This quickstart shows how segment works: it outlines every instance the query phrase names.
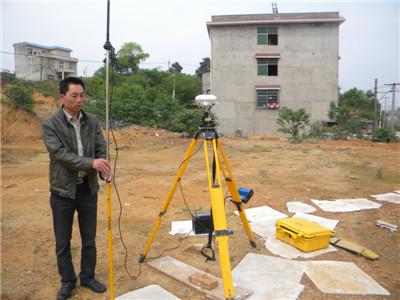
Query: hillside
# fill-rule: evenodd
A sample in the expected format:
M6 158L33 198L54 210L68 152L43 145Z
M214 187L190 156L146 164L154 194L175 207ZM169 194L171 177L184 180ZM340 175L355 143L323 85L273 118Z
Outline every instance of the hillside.
M1 143L17 143L25 141L28 139L32 140L36 140L40 139L40 125L42 120L53 111L57 110L58 105L55 99L51 96L46 97L39 93L35 92L33 96L35 102L34 107L35 114L32 114L4 103L1 103Z

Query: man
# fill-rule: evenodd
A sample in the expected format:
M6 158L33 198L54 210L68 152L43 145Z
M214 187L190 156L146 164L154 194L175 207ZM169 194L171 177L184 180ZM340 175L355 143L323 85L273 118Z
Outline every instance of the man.
M69 299L77 281L72 260L70 246L75 209L78 214L78 220L82 244L81 255L81 261L79 277L81 286L87 287L96 292L101 293L106 291L106 287L95 279L96 251L95 239L96 235L97 209L98 173L104 178L111 179L111 170L106 157L106 146L100 125L94 116L83 111L85 85L81 79L74 77L64 79L60 83L60 97L62 105L59 111L54 113L43 122L43 139L49 153L50 161L49 176L51 197L50 202L53 218L53 223L56 245L57 264L62 283L57 295L57 300Z

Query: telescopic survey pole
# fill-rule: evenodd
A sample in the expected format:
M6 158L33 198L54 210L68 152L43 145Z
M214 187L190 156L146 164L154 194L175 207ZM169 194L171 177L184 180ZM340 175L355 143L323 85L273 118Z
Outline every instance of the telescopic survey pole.
M105 94L106 98L106 141L107 145L106 152L107 159L110 163L109 148L110 143L109 128L109 72L110 58L110 54L113 48L110 42L109 37L110 11L110 0L107 0L107 18L106 41L103 48L106 50L106 88ZM106 192L108 232L108 248L109 270L109 283L110 299L113 300L114 298L114 285L113 266L112 243L112 237L111 214L111 180L106 179Z

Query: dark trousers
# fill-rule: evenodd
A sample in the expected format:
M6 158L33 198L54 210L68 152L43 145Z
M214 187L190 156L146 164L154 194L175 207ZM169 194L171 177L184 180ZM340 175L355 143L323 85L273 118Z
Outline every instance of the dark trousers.
M72 262L71 249L71 245L72 229L75 210L78 212L78 220L82 244L81 253L81 271L79 275L81 283L94 278L96 262L96 247L95 243L97 219L97 194L91 196L87 182L77 185L76 199L65 198L51 193L50 201L53 217L53 222L56 244L56 251L58 270L63 284L69 284L74 285L77 280Z

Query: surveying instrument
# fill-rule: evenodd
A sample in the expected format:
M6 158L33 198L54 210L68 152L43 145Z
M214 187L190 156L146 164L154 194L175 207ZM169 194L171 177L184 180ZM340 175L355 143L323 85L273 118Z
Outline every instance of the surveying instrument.
M233 204L237 207L242 224L247 235L251 246L256 247L255 239L244 210L241 203L246 203L251 196L249 193L241 196L235 183L231 167L228 162L217 133L216 128L215 121L212 117L211 110L213 106L217 103L217 98L213 95L206 94L195 97L195 103L205 109L200 124L195 134L180 166L175 178L148 239L145 245L143 253L139 256L139 262L143 263L149 251L154 238L160 226L162 218L166 212L174 194L178 183L180 182L196 146L200 139L203 139L203 146L211 205L211 212L214 229L214 235L219 254L221 274L223 285L225 299L230 300L235 299L231 270L228 242L233 231L228 229L225 208L225 201L221 181L221 172L222 172L231 196ZM213 156L213 167L211 171L208 149L208 145L211 145Z
M110 0L107 0L107 18L106 37L106 41L103 47L106 51L106 89L105 93L106 99L106 145L107 145L106 152L106 156L109 163L110 161L110 155L109 151L110 143L110 137L109 104L109 79L110 57L114 50L109 38L110 16ZM112 250L113 247L112 242L112 232L111 211L112 213L111 204L111 180L106 179L106 184L105 188L106 192L106 203L107 225L108 254L109 270L109 289L110 299L114 300L115 295L114 288L113 257Z

